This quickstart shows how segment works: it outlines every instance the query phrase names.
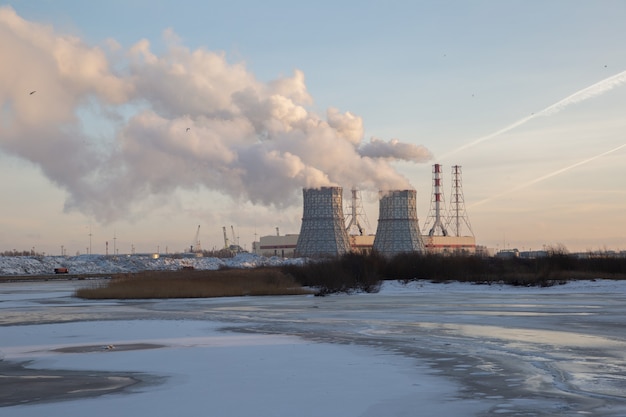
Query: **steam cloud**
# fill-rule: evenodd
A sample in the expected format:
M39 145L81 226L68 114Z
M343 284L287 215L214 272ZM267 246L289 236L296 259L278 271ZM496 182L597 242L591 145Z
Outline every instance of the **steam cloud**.
M190 50L180 44L173 32L166 30L167 51L161 55L154 55L147 40L142 40L126 51L111 39L106 48L87 45L78 38L56 33L53 28L24 20L10 7L0 7L0 48L4 65L0 66L0 149L35 163L51 181L69 192L65 210L78 210L105 223L141 210L142 203L150 197L167 196L177 189L194 189L203 187L258 204L281 207L298 202L299 188L340 185L376 190L412 188L407 180L391 166L390 162L400 160L424 162L431 158L430 152L422 146L373 138L365 143L362 118L330 107L323 118L307 109L312 103L302 72L267 83L260 82L241 64L229 64L223 54L202 49ZM86 118L95 126L105 126L98 132L83 130Z

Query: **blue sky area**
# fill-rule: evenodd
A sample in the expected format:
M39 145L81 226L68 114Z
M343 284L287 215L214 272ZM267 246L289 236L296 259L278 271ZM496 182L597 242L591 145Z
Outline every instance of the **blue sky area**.
M494 248L540 249L545 245L564 244L569 250L626 249L626 182L623 169L626 158L626 25L626 4L622 1L291 1L150 1L136 0L97 2L28 0L3 2L0 6L0 50L4 57L0 75L0 190L5 197L0 212L0 250L33 248L48 253L103 253L115 243L117 252L182 251L191 244L199 224L204 249L222 247L222 227L233 225L242 246L249 249L256 236L300 232L301 188L332 183L348 189L357 184L361 190L371 234L376 230L378 188L411 186L417 189L420 224L426 223L431 199L432 163L444 166L444 196L450 201L450 166L462 165L464 200L477 243Z

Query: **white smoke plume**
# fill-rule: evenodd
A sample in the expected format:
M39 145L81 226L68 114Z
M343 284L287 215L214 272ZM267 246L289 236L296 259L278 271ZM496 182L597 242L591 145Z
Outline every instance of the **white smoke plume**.
M330 185L356 186L371 190L412 188L407 180L389 164L395 160L423 162L431 157L424 147L378 139L363 143L363 122L360 116L330 108L325 119L308 109L312 102L301 71L268 83L261 82L241 64L229 64L223 54L202 49L190 50L182 45L170 29L165 32L167 51L157 56L146 39L125 51L113 40L107 40L107 48L88 45L78 38L57 33L53 28L24 20L11 7L0 7L0 48L3 62L0 66L0 150L35 163L49 179L68 192L66 210L78 210L103 222L142 212L142 202L151 197L167 196L177 189L212 189L237 199L279 207L299 203L300 188ZM96 124L108 126L103 133L85 129L84 113L99 119Z
M376 138L371 138L370 142L362 144L359 149L359 153L363 156L373 158L379 158L391 160L403 160L417 162L425 162L431 159L432 157L431 153L424 146L405 143L403 143L396 139L391 139L390 141L386 141Z

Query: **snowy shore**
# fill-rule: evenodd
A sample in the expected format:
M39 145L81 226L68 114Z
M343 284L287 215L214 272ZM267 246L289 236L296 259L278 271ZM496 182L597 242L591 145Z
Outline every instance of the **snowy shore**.
M232 258L166 256L142 255L81 255L72 257L62 256L22 256L10 257L0 256L0 276L35 275L53 274L56 268L66 268L72 274L128 273L151 270L177 270L187 266L199 270L216 270L222 267L249 268L260 266L276 266L294 263L299 265L304 259L296 258L264 257L249 253L241 253Z

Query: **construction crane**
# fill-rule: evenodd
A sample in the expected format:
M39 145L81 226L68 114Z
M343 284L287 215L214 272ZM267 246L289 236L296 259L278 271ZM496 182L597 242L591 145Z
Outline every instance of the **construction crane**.
M235 231L233 225L231 225L232 240L233 244L238 244L238 239L236 238Z
M193 253L198 253L202 252L201 245L199 238L200 229L200 225L198 225L194 240L193 241L191 246L190 247L190 252Z
M230 245L230 243L227 235L226 228L224 225L223 227L224 245L224 249L229 249Z
M224 249L229 251L234 254L239 253L245 252L245 250L239 246L236 242L237 242L237 239L235 233L234 228L231 224L231 229L232 237L233 241L231 242L228 237L226 227L224 226L223 225L224 246L225 244Z

